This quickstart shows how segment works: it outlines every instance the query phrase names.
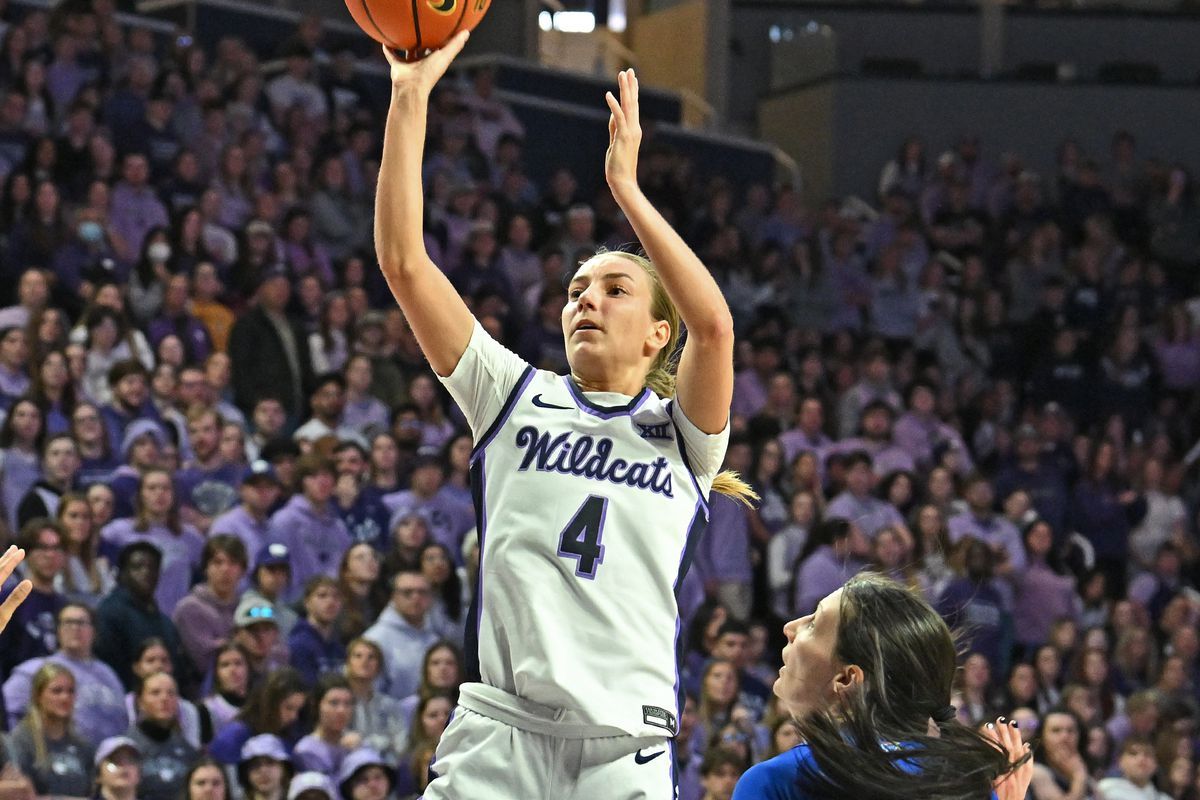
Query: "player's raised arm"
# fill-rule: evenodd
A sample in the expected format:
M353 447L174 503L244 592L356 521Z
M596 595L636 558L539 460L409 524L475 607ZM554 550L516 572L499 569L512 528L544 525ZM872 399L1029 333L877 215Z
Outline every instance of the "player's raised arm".
M637 181L637 158L641 140L637 79L632 69L618 73L620 100L608 93L606 98L610 111L610 142L605 165L606 179L616 201L629 220L648 256L655 266L669 296L678 309L689 333L677 370L676 391L677 401L689 420L706 433L719 433L727 424L733 389L733 323L728 307L715 281L696 255L642 193Z
M445 275L429 258L423 239L423 190L421 177L428 104L433 87L468 40L467 32L456 35L441 49L414 63L405 63L385 46L384 51L390 65L392 88L386 123L375 210L375 243L378 260L392 294L398 302L432 368L443 377L451 374L469 344L475 319Z

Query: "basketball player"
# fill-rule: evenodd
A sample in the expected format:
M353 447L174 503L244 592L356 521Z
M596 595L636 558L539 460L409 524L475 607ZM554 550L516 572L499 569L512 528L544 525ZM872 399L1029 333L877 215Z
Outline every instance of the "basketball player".
M907 797L934 800L1024 800L1034 767L1015 723L1000 718L981 733L958 722L949 698L957 668L955 642L945 622L920 595L882 575L862 573L823 599L814 612L786 624L787 643L774 691L798 725L802 744L747 771L734 790L734 800L837 800L842 798Z
M377 197L375 237L381 269L427 358L469 420L475 440L471 481L482 551L479 582L467 632L468 676L457 710L439 745L426 798L667 799L675 792L670 740L678 731L680 688L676 657L680 628L675 594L707 518L710 489L749 501L752 493L735 475L718 472L726 446L733 379L731 314L708 271L641 193L635 178L640 135L637 81L631 70L618 75L620 99L608 93L610 143L605 162L605 178L650 258L606 252L587 260L571 277L561 321L571 372L563 376L535 369L489 337L424 250L421 169L429 93L467 39L461 33L441 50L412 65L387 52L393 85ZM689 332L675 371L671 358L683 322Z

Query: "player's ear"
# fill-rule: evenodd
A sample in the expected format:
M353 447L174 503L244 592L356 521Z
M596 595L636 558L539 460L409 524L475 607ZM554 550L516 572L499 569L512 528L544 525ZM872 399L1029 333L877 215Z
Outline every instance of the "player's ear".
M667 346L671 336L671 327L669 322L665 320L653 320L651 326L651 330L646 343L656 352Z
M861 667L856 664L842 666L835 674L832 682L834 696L839 700L845 699L852 693L862 690L865 679L865 674Z

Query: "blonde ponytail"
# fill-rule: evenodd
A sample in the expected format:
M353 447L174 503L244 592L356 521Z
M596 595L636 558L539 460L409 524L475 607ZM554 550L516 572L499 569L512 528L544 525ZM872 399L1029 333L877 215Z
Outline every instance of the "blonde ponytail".
M675 392L676 376L667 366L659 366L651 369L645 378L645 385L660 398L668 399L674 396Z
M759 495L736 471L728 470L723 470L716 475L712 484L712 492L724 495L742 504L748 508L754 508L755 502L761 499Z

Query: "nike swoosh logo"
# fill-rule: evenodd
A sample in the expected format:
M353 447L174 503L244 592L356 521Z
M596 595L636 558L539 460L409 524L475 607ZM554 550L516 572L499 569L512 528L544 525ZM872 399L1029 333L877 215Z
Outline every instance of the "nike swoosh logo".
M538 407L547 409L566 410L571 410L571 407L564 406L548 403L542 400L542 396L539 392L532 400L533 404Z
M666 752L665 750L658 751L647 756L643 756L640 748L635 754L635 762L640 765L648 763Z

